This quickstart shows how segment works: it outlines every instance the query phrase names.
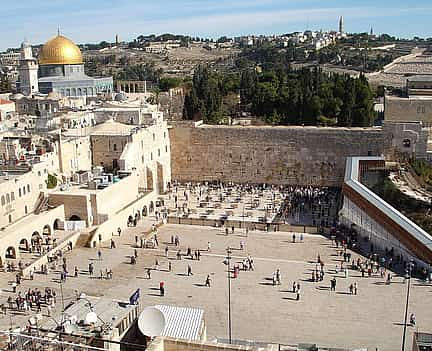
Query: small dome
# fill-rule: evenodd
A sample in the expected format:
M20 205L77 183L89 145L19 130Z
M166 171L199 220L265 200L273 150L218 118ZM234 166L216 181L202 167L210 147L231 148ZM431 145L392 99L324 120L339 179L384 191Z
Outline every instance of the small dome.
M24 97L24 95L20 93L14 93L16 94L12 94L9 98L12 100L18 100Z
M75 45L72 41L65 37L60 35L58 35L44 44L39 54L39 65L50 65L81 64L83 63L83 60L81 52L77 45Z
M121 92L115 95L114 100L118 102L126 101L127 99L127 95L126 97L125 93Z
M47 97L51 99L58 99L62 97L56 92L51 92L49 93L48 93Z

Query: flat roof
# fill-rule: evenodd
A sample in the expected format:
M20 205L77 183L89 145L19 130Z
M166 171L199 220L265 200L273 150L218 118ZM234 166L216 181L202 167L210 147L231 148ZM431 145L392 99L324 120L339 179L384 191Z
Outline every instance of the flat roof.
M107 298L87 296L85 298L81 298L65 309L65 313L70 316L76 316L77 321L75 334L79 333L85 335L93 334L94 329L102 327L103 323L111 324L115 327L119 323L133 310L138 307L135 305L131 305L125 301L126 302L121 302ZM80 321L84 321L87 314L92 311L94 311L98 317L97 321L93 327L88 326L78 325ZM47 329L54 330L58 327L58 323L51 318L46 320L42 327Z
M165 327L161 334L163 336L191 340L201 340L201 329L204 318L204 312L202 309L164 305L156 305L154 307L160 310L164 315L166 323Z

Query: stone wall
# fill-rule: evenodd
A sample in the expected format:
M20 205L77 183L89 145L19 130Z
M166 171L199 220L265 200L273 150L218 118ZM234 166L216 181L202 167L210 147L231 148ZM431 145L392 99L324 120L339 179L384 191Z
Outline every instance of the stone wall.
M398 97L386 95L385 100L385 115L384 119L387 121L401 121L405 122L410 121L418 121L422 122L424 126L432 126L432 98L410 98Z
M170 130L172 179L184 182L189 181L199 182L217 180L246 183L297 184L303 185L342 186L346 157L360 155L382 155L386 149L385 140L379 128L327 128L305 127L253 127L231 126L203 126L196 127L178 126Z

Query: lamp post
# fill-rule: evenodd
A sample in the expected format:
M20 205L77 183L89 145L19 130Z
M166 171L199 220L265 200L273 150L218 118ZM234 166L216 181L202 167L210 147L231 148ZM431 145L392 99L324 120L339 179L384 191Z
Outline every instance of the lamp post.
M232 342L232 338L231 329L232 331L231 324L231 281L230 266L231 254L232 252L229 246L226 250L227 252L227 258L226 256L228 270L227 268L228 291L228 326L229 344L233 343Z
M410 291L410 284L412 271L413 265L413 260L411 260L408 265L408 270L406 273L406 277L408 280L407 291L405 308L404 325L403 332L402 347L402 351L405 351L405 346L406 334L407 324L408 310Z

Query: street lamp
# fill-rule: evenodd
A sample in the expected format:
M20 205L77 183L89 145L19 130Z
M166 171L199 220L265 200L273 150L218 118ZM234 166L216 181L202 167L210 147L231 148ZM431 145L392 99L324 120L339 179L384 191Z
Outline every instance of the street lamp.
M406 301L405 308L404 325L403 334L402 347L402 351L405 351L405 347L406 333L407 325L408 307L409 303L410 287L410 283L411 279L412 269L414 265L413 260L410 260L409 264L408 265L408 269L406 273L406 277L408 281L407 290Z
M226 261L228 269L227 270L228 290L228 326L229 344L233 343L232 342L232 336L231 329L232 331L231 324L231 281L230 266L231 254L232 252L229 246L226 250L227 252Z

